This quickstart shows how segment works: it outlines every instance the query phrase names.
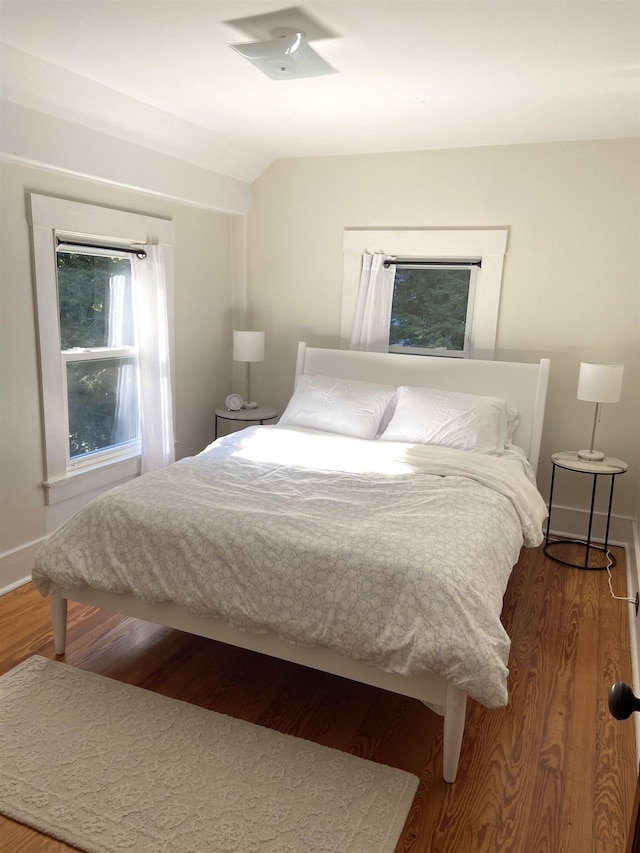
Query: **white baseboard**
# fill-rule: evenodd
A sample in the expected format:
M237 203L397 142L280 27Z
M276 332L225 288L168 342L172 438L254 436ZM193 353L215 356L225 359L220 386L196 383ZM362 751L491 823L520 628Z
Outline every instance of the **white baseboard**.
M553 505L551 533L555 536L582 539L586 539L589 521L589 514L588 510ZM609 544L616 545L631 549L634 541L634 520L628 517L612 515L610 523L609 536ZM594 512L592 530L592 539L597 542L603 542L606 528L606 513Z
M46 537L42 537L12 550L0 554L0 596L30 581L32 569L36 552Z

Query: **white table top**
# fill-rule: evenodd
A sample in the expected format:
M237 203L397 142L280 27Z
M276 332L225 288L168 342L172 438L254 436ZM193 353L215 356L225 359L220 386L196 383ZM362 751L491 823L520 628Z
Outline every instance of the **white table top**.
M239 421L256 421L273 419L277 417L278 413L276 409L260 406L253 409L242 409L234 411L226 409L226 406L220 406L215 409L215 415L222 418Z
M602 461L591 461L579 459L577 451L561 451L552 454L551 459L554 464L566 469L580 472L596 474L614 474L623 473L628 470L628 464L623 460L606 455Z

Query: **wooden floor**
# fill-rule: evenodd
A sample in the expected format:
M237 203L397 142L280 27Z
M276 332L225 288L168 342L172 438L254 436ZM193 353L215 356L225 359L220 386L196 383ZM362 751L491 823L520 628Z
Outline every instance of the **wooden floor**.
M607 712L607 690L615 680L631 681L626 603L611 599L605 572L586 572L562 566L545 558L541 549L524 550L505 595L503 622L514 640L510 662L510 702L506 709L488 710L470 700L458 780L449 786L441 778L442 720L418 702L300 667L80 605L70 606L67 663L409 771L420 776L420 784L396 853L590 853L623 853L636 785L633 721L616 722ZM33 654L53 657L48 604L29 584L0 598L0 673ZM0 817L0 850L14 853L68 851L73 848ZM625 596L624 553L616 548L615 593Z

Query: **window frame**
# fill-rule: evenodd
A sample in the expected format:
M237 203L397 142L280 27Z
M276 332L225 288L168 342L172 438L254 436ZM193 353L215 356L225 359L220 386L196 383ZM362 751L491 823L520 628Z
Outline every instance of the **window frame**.
M139 369L137 348L130 346L122 347L93 347L81 351L67 350L61 350L63 393L65 401L66 421L67 426L66 431L67 437L70 431L69 416L68 389L68 373L67 369L70 364L77 364L83 362L130 359L134 359L136 363L136 374ZM115 460L119 458L127 458L133 455L140 456L141 450L141 439L140 437L85 453L75 457L70 457L69 438L67 438L67 473L88 469L103 461ZM138 417L138 428L140 423Z
M34 282L39 350L43 437L45 504L52 505L93 491L103 489L140 474L140 446L125 449L118 453L104 453L78 466L68 466L68 423L65 367L61 348L58 304L56 239L105 244L108 248L129 247L133 244L159 243L164 246L170 345L173 341L173 274L172 251L174 240L174 227L171 221L120 210L35 194L29 194L28 220L32 238Z
M473 337L474 310L476 294L476 287L478 267L470 263L449 263L431 267L404 262L396 264L396 269L464 269L469 271L469 280L465 326L464 344L462 350L451 350L443 348L433 348L413 347L389 344L388 352L456 358L470 358L471 344ZM418 259L423 261L432 259ZM391 317L393 320L393 309Z
M508 235L507 228L473 229L380 229L345 229L343 237L343 281L340 344L342 349L349 349L357 299L362 259L365 252L379 252L394 257L450 261L476 259L482 261L477 273L469 358L494 360L502 275Z
M136 375L139 369L138 350L135 345L121 345L117 346L108 346L61 349L63 393L63 398L65 400L66 432L69 435L68 365L86 361L134 359L136 364ZM90 469L100 462L139 456L141 451L141 437L137 438L71 458L68 440L67 442L67 473ZM119 257L130 261L129 254L115 248L101 249L91 246L84 247L80 245L73 248L64 245L58 245L59 234L56 234L56 262L59 254L77 254L96 257ZM130 264L130 276L134 274Z

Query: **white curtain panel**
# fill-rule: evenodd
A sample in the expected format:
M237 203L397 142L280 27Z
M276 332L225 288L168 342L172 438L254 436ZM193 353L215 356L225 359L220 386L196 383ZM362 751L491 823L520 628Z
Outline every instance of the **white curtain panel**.
M168 323L165 272L162 246L145 245L147 257L143 259L134 257L132 265L134 310L139 361L140 386L139 391L142 435L141 440L141 472L158 469L175 461L170 370Z
M110 347L119 347L131 343L130 339L127 339L125 325L125 313L126 291L127 281L125 276L121 274L111 275L109 281L109 303L108 326L108 336L107 345Z
M137 435L138 408L137 404L136 387L137 381L135 364L120 364L119 368L116 395L116 408L111 440L114 445L129 440ZM124 275L119 274L110 276L109 290L108 347L121 347L132 343L133 337L129 323L131 312L125 309L130 291L130 283Z
M116 393L116 402L114 422L111 435L111 441L114 445L129 441L135 438L137 434L136 422L138 417L137 399L135 393L137 379L135 363L119 365Z
M389 343L389 331L392 307L395 266L384 267L385 253L364 253L362 259L362 268L350 347L354 350L378 352L387 352Z

